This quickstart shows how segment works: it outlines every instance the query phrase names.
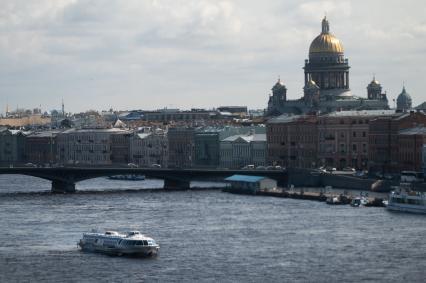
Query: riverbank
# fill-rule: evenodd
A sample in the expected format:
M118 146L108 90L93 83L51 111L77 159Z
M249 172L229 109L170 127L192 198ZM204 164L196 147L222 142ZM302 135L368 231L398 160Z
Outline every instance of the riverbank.
M349 174L328 173L313 170L290 168L288 170L288 186L303 187L322 187L331 186L334 188L339 188L348 190L352 190L378 192L390 192L394 186L399 186L399 181L393 180L384 180L380 179L356 177ZM426 183L413 183L413 189L419 191L426 191Z
M326 190L312 191L306 191L303 188L286 190L282 188L271 190L260 190L254 193L248 192L247 190L229 187L222 190L229 193L262 196L297 199L313 201L325 202L336 205L336 204L347 205L352 203L354 199L360 198L360 194L354 194L347 192L341 192L333 191L330 189ZM368 194L363 194L363 198L366 202L365 206L370 207L383 207L386 205L384 203L385 199L380 197L369 197Z

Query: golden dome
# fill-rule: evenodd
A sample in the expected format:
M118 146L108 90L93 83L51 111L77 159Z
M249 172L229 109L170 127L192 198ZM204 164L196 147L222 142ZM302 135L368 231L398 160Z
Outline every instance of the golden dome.
M339 40L333 35L329 32L329 25L328 21L325 17L322 22L322 30L321 34L316 37L312 42L309 49L309 53L343 53L344 51L343 47Z

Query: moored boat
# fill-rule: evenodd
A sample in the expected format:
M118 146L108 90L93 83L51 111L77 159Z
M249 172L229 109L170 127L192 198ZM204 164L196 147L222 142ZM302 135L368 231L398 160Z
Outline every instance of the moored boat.
M123 175L117 175L109 176L108 178L112 180L118 180L135 181L140 181L145 180L145 176L144 175L130 174L127 174Z
M352 199L350 204L353 208L354 207L366 206L368 202L368 199L362 196L358 196L360 197L356 197Z
M98 252L108 254L122 256L122 255L137 256L154 256L158 254L160 246L155 241L155 240L142 234L138 231L133 231L126 233L121 233L114 231L107 231L104 233L99 233L95 232L89 233L83 233L83 238L76 244L84 251Z
M389 198L386 208L390 210L395 211L414 213L419 213L426 214L426 194L423 192L414 191L406 189L400 187L399 189L391 192Z

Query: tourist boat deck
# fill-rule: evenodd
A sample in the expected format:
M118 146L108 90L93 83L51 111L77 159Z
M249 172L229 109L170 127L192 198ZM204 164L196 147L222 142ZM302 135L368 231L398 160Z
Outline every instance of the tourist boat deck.
M391 192L389 198L387 209L394 211L408 212L413 213L426 213L426 193L414 191L401 187L399 189Z

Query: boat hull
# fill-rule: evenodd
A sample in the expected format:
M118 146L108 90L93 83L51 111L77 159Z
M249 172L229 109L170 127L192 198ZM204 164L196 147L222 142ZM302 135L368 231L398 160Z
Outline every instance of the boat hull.
M123 256L146 257L153 257L158 255L159 251L159 246L147 246L134 248L130 248L122 249L123 248L110 247L88 243L79 242L78 244L82 251L91 252L101 253L110 255Z
M397 205L390 203L389 203L386 208L391 211L404 212L420 214L426 214L426 206L407 205L403 205L399 204Z

